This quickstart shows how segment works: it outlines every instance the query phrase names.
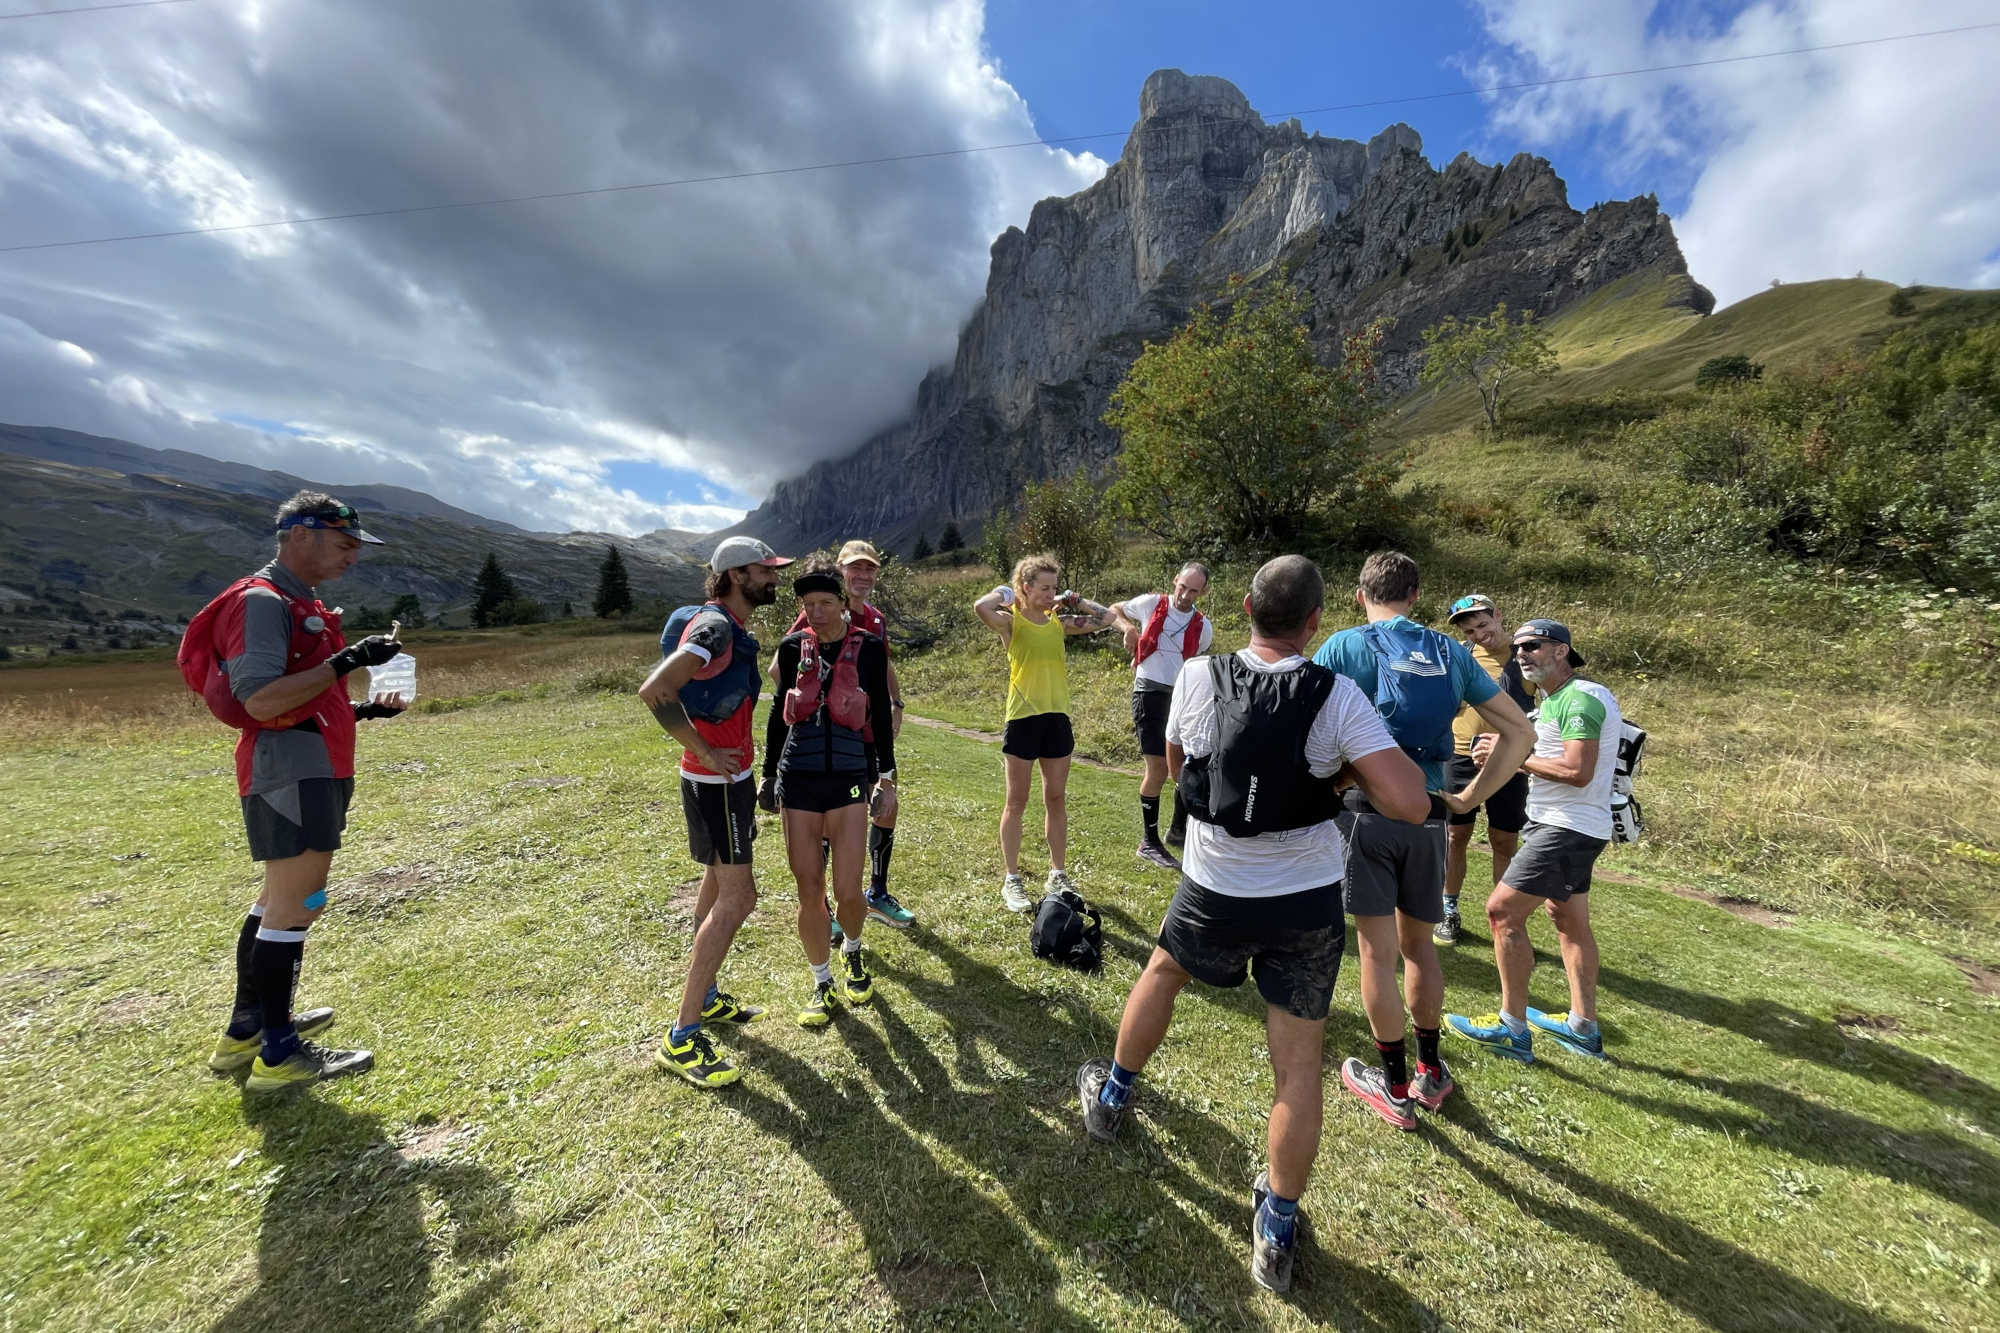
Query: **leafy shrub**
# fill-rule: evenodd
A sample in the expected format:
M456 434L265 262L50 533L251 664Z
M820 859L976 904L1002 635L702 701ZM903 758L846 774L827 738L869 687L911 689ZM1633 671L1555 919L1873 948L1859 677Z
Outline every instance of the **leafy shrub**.
M1762 378L1764 366L1743 355L1724 355L1708 359L1697 370L1694 383L1698 389L1712 388L1721 385L1756 381Z

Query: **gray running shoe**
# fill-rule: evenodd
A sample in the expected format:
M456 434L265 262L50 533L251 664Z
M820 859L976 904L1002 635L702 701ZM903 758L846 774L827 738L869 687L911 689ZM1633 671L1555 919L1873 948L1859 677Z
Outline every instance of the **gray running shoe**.
M1359 1060L1349 1056L1341 1066L1341 1077L1345 1086L1387 1122L1402 1130L1414 1130L1417 1126L1412 1100L1409 1096L1397 1097L1390 1088L1385 1074L1379 1066L1362 1064Z
M1078 892L1075 884L1065 870L1052 868L1047 875L1045 886L1045 893L1054 893L1059 891Z
M1024 879L1019 873L1012 873L1007 875L1003 881L1002 892L1003 904L1007 910L1018 913L1027 912L1033 908L1034 902L1027 893Z
M1141 841L1136 850L1136 857L1141 861L1160 868L1177 872L1181 870L1181 863L1162 845L1149 841Z
M1457 911L1447 910L1443 920L1434 927L1433 939L1436 944L1443 946L1453 946L1459 941L1461 929L1461 918Z
M1111 1063L1101 1057L1093 1057L1080 1067L1076 1078L1084 1127L1091 1138L1106 1143L1115 1143L1124 1108L1107 1105L1100 1100L1100 1093L1110 1077Z
M1253 1279L1258 1285L1274 1292L1283 1293L1289 1290L1299 1234L1303 1226L1303 1215L1295 1217L1291 1244L1283 1245L1265 1234L1261 1221L1265 1201L1269 1193L1267 1171L1260 1171L1253 1185L1252 1239L1253 1245L1251 1268Z
M1456 1086L1448 1068L1441 1060L1438 1071L1435 1075L1420 1064L1408 1087L1410 1098L1430 1111L1438 1111Z

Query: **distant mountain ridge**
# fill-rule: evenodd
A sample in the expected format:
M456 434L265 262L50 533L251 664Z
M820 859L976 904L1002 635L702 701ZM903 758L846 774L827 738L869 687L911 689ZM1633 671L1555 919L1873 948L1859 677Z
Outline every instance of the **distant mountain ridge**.
M963 328L953 363L923 377L908 418L779 486L735 528L791 549L863 534L896 545L951 520L976 523L1033 479L1107 467L1119 442L1100 420L1110 395L1147 340L1166 338L1200 302L1220 296L1230 275L1290 273L1309 295L1316 343L1330 359L1344 334L1383 317L1391 323L1380 364L1387 385L1400 390L1414 383L1422 329L1448 314L1481 315L1499 301L1546 318L1612 282L1643 271L1686 277L1686 266L1668 221L1650 196L1575 211L1548 161L1523 154L1496 166L1461 155L1440 172L1423 159L1417 131L1394 124L1366 143L1308 135L1296 121L1268 125L1228 81L1163 69L1146 79L1134 131L1106 177L1075 195L1038 202L1025 230L1010 227L994 242L986 294ZM1713 296L1689 279L1678 297L1698 315L1713 309Z

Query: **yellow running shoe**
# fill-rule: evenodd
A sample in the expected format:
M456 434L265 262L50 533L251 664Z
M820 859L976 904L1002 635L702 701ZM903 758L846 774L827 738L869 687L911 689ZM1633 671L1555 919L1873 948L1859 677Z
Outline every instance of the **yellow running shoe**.
M322 1047L309 1040L302 1040L297 1048L276 1066L268 1065L260 1055L254 1059L244 1086L247 1092L270 1092L364 1072L372 1068L374 1062L372 1052L364 1050L337 1050Z
M864 1005L872 998L872 977L866 969L860 949L842 952L843 970L842 983L844 998L850 1005Z
M672 1041L671 1033L664 1038L654 1060L661 1067L672 1071L698 1086L712 1088L734 1083L740 1076L740 1071L716 1054L706 1034L698 1030L678 1045Z
M208 1069L219 1075L232 1075L247 1070L261 1050L262 1030L246 1038L238 1039L223 1035L208 1060ZM335 1011L329 1007L320 1007L298 1014L294 1018L294 1030L302 1037L311 1036L331 1026Z
M810 1028L822 1027L828 1024L839 999L833 980L816 982L811 996L800 1008L797 1014L797 1021L800 1026Z

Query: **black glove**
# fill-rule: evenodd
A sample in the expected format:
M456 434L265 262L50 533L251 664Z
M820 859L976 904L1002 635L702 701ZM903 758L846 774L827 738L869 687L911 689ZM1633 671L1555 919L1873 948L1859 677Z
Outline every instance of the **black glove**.
M345 676L358 667L382 665L404 650L401 642L384 635L374 634L347 646L330 657L328 661L337 678Z
M768 813L776 813L780 810L774 776L767 775L763 778L758 791L757 800L761 809Z
M385 704L373 701L366 703L353 703L354 719L358 721L395 717L405 710L399 707L391 707Z

